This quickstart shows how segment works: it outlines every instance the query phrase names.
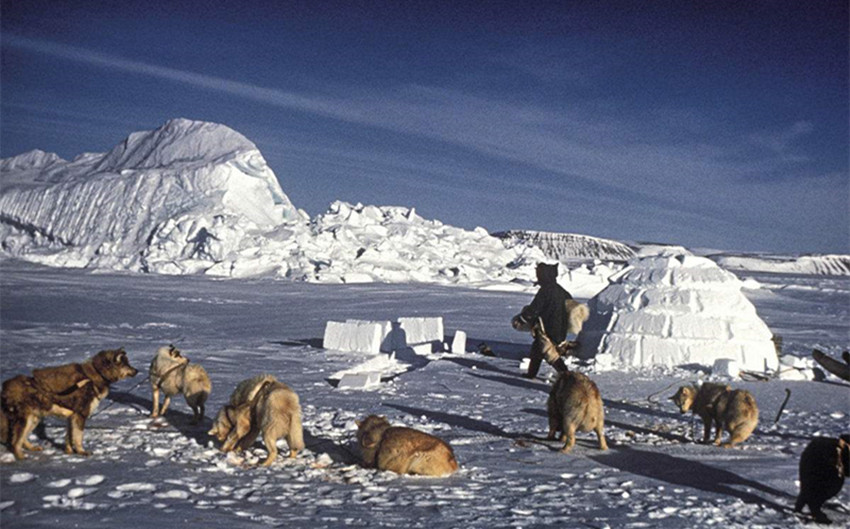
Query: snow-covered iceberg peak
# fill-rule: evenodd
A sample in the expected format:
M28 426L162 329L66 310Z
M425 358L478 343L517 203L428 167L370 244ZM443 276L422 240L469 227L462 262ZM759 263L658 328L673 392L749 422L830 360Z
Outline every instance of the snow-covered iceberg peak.
M208 163L246 151L257 150L256 146L241 134L221 124L177 118L170 120L157 130L134 132L105 155L95 169L99 171L108 171L117 172L124 169L147 169L193 163Z
M64 161L56 153L49 153L36 149L16 156L0 160L0 172L42 169L58 162Z
M731 273L722 269L710 259L689 255L636 258L629 262L629 266L611 279L612 283L589 302L591 314L578 339L581 344L580 356L587 358L603 354L610 354L614 364L624 368L644 366L698 364L711 367L716 359L736 360L742 368L761 372L776 369L778 360L770 329L758 316L755 307L742 293L743 283Z
M69 266L94 266L123 269L147 269L146 256L154 255L159 259L179 259L193 253L200 233L205 240L219 241L218 251L224 255L237 250L246 235L276 229L282 224L304 221L303 216L291 203L256 146L240 134L223 125L175 118L156 130L134 133L106 154L86 154L71 161L31 155L32 163L24 164L20 157L3 161L0 179L4 184L0 197L0 241L5 252L50 264Z

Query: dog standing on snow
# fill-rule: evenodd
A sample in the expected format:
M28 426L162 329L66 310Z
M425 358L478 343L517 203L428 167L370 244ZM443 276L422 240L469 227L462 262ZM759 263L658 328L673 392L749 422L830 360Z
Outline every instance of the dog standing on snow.
M576 431L586 432L594 431L598 437L600 450L607 450L608 446L604 434L604 409L600 393L595 383L588 377L582 373L566 370L560 372L556 381L551 390L547 403L547 409L549 421L549 430L548 439L554 440L561 431L560 441L564 443L561 453L567 453L574 447ZM551 363L550 358L558 358L559 354L557 347L547 335L541 320L531 330L536 340L541 340L544 358Z
M156 355L150 365L150 378L153 406L151 417L164 416L170 404L171 398L178 393L182 393L193 412L192 424L197 424L202 421L205 414L205 403L211 391L211 382L205 369L197 364L189 364L189 359L183 356L173 345L158 348ZM159 405L160 390L165 394L161 409Z
M712 424L714 424L716 432L714 444L723 447L731 447L746 440L757 427L759 411L755 400L752 394L745 390L732 390L728 385L712 383L704 383L700 387L690 386L681 386L675 395L670 398L683 414L690 411L702 418L704 425L704 435L703 442L708 444ZM721 438L724 430L730 433L730 440L721 444Z
M135 375L139 372L129 364L126 352L122 349L100 351L92 358L82 363L75 363L33 370L32 378L38 390L48 393L52 403L72 412L68 420L65 441L65 452L69 454L90 455L82 446L83 434L86 421L94 412L102 400L109 394L110 384Z
M822 510L822 506L826 501L840 492L846 477L850 475L850 433L837 438L815 437L808 444L801 455L799 466L800 492L794 510L801 513L803 508L807 504L816 522L821 523L832 523Z
M290 458L296 457L297 453L305 447L303 436L299 398L294 391L271 375L260 375L239 383L230 398L230 402L221 409L215 419L209 434L222 442L221 452L246 449L252 445L261 431L268 455L261 466L270 466L278 455L276 444L278 439L285 438L290 450Z
M408 427L392 427L384 416L370 415L362 421L355 421L358 427L357 438L363 458L363 462L365 467L391 471L401 474L412 474L434 476L448 476L459 468L450 445L438 437Z

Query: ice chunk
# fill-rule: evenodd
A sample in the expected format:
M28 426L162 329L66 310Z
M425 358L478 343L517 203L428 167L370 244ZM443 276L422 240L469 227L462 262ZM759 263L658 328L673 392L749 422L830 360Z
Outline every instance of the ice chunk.
M736 360L727 358L717 358L712 367L712 374L722 377L731 378L737 378L740 373L740 368L739 364Z
M451 353L466 353L466 339L467 337L465 331L457 330L454 336L451 346Z
M380 385L380 372L364 372L362 373L355 373L343 375L338 384L338 389L368 389L376 387Z

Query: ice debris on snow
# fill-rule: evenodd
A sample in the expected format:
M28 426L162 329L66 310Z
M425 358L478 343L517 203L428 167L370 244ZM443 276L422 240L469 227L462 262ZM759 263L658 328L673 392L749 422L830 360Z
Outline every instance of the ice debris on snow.
M9 483L14 484L19 484L28 482L37 478L34 474L27 472L14 472L9 478Z

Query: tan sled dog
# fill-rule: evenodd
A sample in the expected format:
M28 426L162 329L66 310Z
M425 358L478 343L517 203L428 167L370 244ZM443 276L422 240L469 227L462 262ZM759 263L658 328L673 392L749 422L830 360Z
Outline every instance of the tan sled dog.
M72 410L59 406L51 394L39 386L33 378L24 375L20 375L3 382L0 395L0 441L7 445L18 461L25 458L23 450L34 451L42 451L41 447L29 443L28 436L45 416L51 415L68 418L73 414Z
M694 386L681 386L675 395L670 398L683 413L691 411L702 419L704 424L704 432L703 443L709 443L712 422L716 431L714 444L724 447L731 447L746 440L756 428L758 420L758 407L752 394L745 390L732 390L728 385L711 383L705 383L698 388ZM730 432L730 441L720 444L723 430Z
M197 364L189 364L189 359L183 356L173 345L158 348L156 355L150 365L150 378L153 406L151 417L164 416L174 395L182 393L193 412L192 424L198 424L203 418L205 414L205 403L211 391L211 383L208 375L204 368ZM159 405L160 390L165 394L161 409Z
M250 448L261 431L268 455L261 465L268 466L272 464L278 453L276 443L279 438L286 438L290 451L290 458L294 458L298 452L304 448L303 433L301 419L301 410L297 394L284 384L278 381L272 375L262 375L241 382L231 396L230 404L224 406L219 412L209 433L222 443L221 452Z
M402 474L413 474L433 476L448 476L459 468L450 445L437 437L411 428L391 426L386 417L371 415L361 421L355 421L358 427L357 438L362 453L364 466L381 470L387 470Z
M65 440L65 452L83 455L91 455L83 447L82 443L85 422L94 412L101 401L109 394L110 384L135 375L139 372L129 364L126 352L122 349L101 351L85 362L33 370L33 377L35 384L50 394L55 404L72 411L68 423Z
M567 371L560 373L550 392L547 404L549 423L548 439L555 439L558 432L561 432L560 441L565 443L560 452L568 453L575 445L575 431L583 432L594 431L598 437L600 450L607 450L608 446L604 434L604 409L600 393L595 383L583 373ZM538 320L537 324L532 329L532 335L543 342L543 354L548 363L554 362L561 353L546 333L542 321Z

